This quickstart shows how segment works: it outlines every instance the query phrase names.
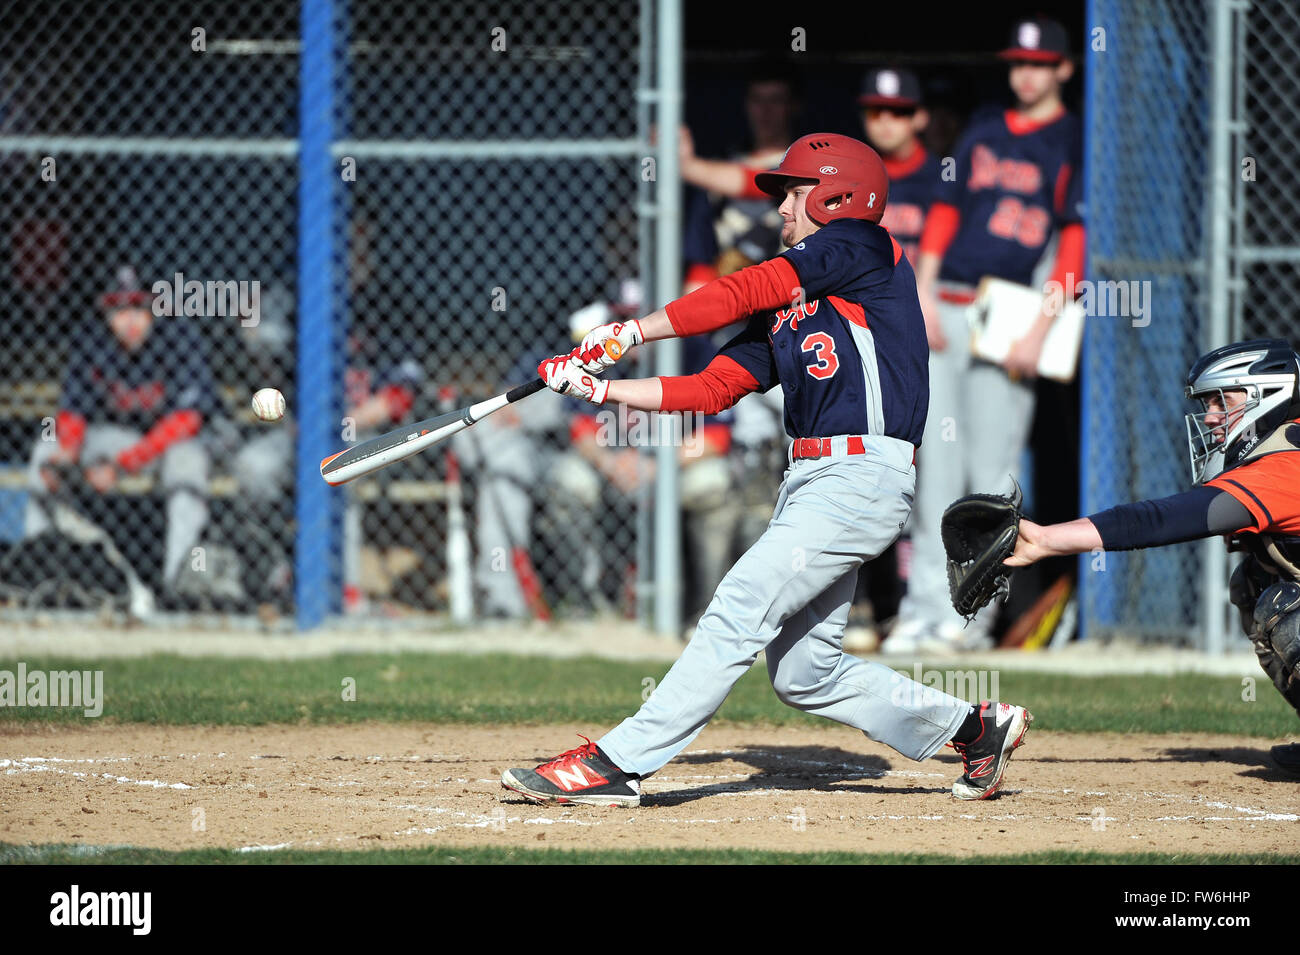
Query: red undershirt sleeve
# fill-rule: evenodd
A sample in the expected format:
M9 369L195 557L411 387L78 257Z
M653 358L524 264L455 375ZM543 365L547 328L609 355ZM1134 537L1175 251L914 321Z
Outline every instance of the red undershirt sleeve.
M123 451L118 457L118 465L128 472L136 472L150 461L162 454L170 445L198 434L201 424L201 415L195 409L182 409L170 413L159 420L140 441Z
M717 355L702 372L694 375L660 377L663 396L660 411L697 411L707 414L716 414L732 406L746 394L760 390L760 385L753 375L734 360L724 355Z
M955 237L960 225L960 212L956 207L942 202L934 202L929 209L919 247L921 253L942 256Z
M67 410L60 410L56 419L56 433L59 445L63 450L78 453L84 440L86 428L86 418L75 411Z
M1072 285L1066 281L1067 275L1074 275L1074 285L1082 280L1085 261L1086 237L1084 226L1080 223L1071 223L1061 228L1051 279L1067 290Z
M799 294L800 281L792 265L784 258L778 257L720 278L668 304L665 310L676 335L681 337L712 332L757 312L788 306Z

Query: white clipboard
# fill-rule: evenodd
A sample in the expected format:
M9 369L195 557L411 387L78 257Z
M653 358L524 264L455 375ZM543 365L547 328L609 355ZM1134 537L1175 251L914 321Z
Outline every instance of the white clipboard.
M971 333L971 352L974 356L998 365L1005 359L1012 345L1029 331L1041 312L1044 296L1042 291L993 277L984 277L978 286L976 300L969 306L968 317ZM1038 376L1066 383L1072 381L1076 374L1083 333L1085 311L1078 302L1070 301L1061 309L1046 337L1038 365Z

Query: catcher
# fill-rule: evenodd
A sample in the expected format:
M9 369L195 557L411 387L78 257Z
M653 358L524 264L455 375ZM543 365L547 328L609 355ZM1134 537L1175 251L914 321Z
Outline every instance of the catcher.
M1231 577L1229 592L1260 663L1283 697L1300 713L1300 493L1300 359L1285 340L1269 339L1237 342L1199 357L1188 373L1185 394L1199 405L1186 419L1192 475L1196 488L1164 498L1123 505L1066 523L1042 526L1021 517L1016 499L973 496L956 501L945 516L945 535L953 600L959 612L969 614L995 596L1008 574L989 570L992 562L1005 553L1005 567L1025 566L1043 558L1094 551L1139 549L1224 534L1230 549L1247 553ZM1281 769L1300 776L1300 742L1272 747L1271 755Z

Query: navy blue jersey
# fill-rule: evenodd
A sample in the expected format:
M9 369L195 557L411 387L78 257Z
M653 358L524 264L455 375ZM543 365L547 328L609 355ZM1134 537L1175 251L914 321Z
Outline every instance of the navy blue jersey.
M910 262L916 263L919 243L924 228L925 216L935 196L940 180L941 167L939 161L918 146L912 156L902 161L884 161L889 178L889 195L881 223L899 243Z
M115 424L146 432L162 417L174 411L195 410L206 419L216 412L216 397L205 338L189 319L177 317L156 318L148 335L136 351L128 351L119 341L103 318L87 321L73 340L63 387L61 408L77 413L90 422Z
M747 328L720 351L749 371L764 392L779 382L784 392L786 430L793 437L826 437L843 434L886 435L920 445L928 403L928 345L912 267L885 229L861 220L835 220L782 255L796 272L804 292L805 305L752 316Z
M944 254L939 279L976 285L983 276L992 276L1027 285L1055 229L1081 220L1081 177L1082 138L1079 120L1066 112L1052 122L1017 132L1015 113L987 114L974 122L959 143L955 155L955 179L940 182L934 200L955 206L960 214L959 230Z

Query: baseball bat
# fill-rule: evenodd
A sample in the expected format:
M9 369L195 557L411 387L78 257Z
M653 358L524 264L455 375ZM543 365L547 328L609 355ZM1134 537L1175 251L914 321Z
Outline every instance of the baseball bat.
M435 445L470 426L487 415L545 388L545 382L539 379L511 389L506 393L456 411L399 428L322 459L320 467L322 478L333 487L378 470L396 461L404 459ZM603 341L603 350L616 362L623 356L623 349L615 338Z
M475 422L507 405L544 389L547 384L539 379L511 389L505 393L440 416L409 424L324 458L320 465L321 476L331 486L338 486L421 452L472 426Z
M447 502L448 526L446 549L449 608L452 621L458 624L468 624L473 618L473 588L471 574L471 548L468 534L460 476L459 460L449 448L446 454L448 494Z

